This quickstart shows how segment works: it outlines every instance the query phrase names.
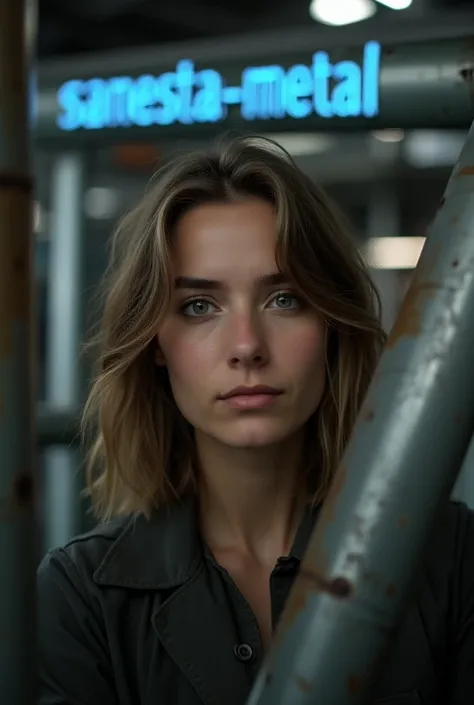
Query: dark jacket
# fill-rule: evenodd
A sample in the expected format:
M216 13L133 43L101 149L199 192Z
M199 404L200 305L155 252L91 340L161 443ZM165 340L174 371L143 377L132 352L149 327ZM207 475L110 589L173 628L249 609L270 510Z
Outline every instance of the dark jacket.
M168 510L157 511L149 522L141 516L109 522L47 554L38 572L41 685L40 705L244 705L262 660L262 646L256 621L250 607L225 570L218 565L199 538L194 503L188 502ZM474 514L461 504L449 503L440 516L413 603L403 622L389 662L379 683L376 703L387 705L468 705L474 702ZM279 560L271 576L272 613L276 625L312 529L314 517L308 514L302 522L290 556Z

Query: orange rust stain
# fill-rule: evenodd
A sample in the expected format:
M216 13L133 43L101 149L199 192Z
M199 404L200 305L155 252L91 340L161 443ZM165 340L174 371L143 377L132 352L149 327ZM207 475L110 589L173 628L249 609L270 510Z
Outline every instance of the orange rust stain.
M275 638L275 643L279 643L288 629L306 605L308 594L316 591L314 581L310 580L307 574L299 574L295 582L288 598Z
M458 414L455 414L454 419L455 424L460 424L462 420L462 415L460 413L456 413Z
M309 693L312 692L313 688L312 684L306 679L298 675L295 676L295 681L297 685L297 686L301 691L305 693Z
M348 690L351 695L356 695L362 690L364 680L363 677L359 676L355 674L349 674L347 681Z
M474 165L467 165L465 166L459 170L459 175L463 176L466 175L470 176L474 176Z
M438 287L434 283L426 282L417 283L415 280L408 291L395 324L394 325L388 339L386 346L389 349L393 348L403 337L414 337L420 334L423 307L427 300L433 297Z
M400 528L404 528L407 524L408 522L408 518L405 516L401 516L397 518L397 523Z
M385 594L389 597L393 597L396 591L396 588L394 584L392 583L391 583L386 587Z
M324 577L327 573L327 558L321 540L324 535L327 524L331 523L334 517L334 509L338 498L345 484L347 473L345 466L340 466L333 481L327 498L324 503L315 533L311 538L309 547L298 576L289 595L274 641L278 644L287 630L305 607L309 596L323 591L333 593L352 592L338 582L325 581ZM347 596L341 594L340 597Z

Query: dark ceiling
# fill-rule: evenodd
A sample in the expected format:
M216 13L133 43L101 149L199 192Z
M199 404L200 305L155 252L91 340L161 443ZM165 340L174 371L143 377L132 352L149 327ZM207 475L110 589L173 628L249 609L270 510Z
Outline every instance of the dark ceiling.
M93 52L211 37L216 37L255 31L314 25L308 13L309 0L208 0L39 0L39 27L38 50L40 59ZM474 0L414 0L412 7L406 13L416 13L420 20L437 12L451 12L473 8L473 24L474 20ZM380 5L378 12L381 20L386 23L395 14Z

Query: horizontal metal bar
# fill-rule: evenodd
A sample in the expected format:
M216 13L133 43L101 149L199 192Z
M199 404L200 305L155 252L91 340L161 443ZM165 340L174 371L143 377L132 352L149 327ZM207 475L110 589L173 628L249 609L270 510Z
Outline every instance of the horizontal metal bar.
M81 409L77 408L63 407L53 408L41 403L37 408L36 414L37 444L41 447L46 447L56 445L65 445L78 444L80 440L79 430L80 426Z

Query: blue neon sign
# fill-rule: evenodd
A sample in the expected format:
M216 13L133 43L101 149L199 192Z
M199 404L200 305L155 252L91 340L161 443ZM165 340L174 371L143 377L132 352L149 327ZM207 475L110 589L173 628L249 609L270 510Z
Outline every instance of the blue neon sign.
M369 41L363 48L361 64L347 60L332 64L328 53L321 51L314 53L311 65L297 64L286 69L279 65L248 67L243 70L239 86L228 86L222 74L212 69L195 71L193 61L185 59L177 63L176 71L155 76L147 73L136 78L128 76L67 81L58 89L57 100L60 111L56 121L59 128L66 131L136 127L162 126L174 124L216 123L226 119L229 105L240 106L241 117L247 121L289 118L302 119L313 114L323 118L376 117L379 112L379 82L381 46L377 41Z

